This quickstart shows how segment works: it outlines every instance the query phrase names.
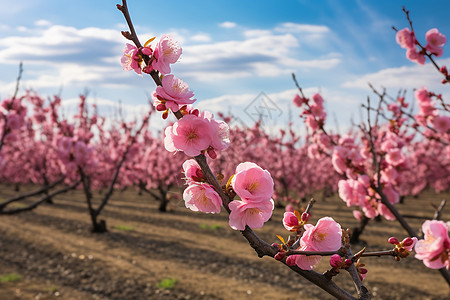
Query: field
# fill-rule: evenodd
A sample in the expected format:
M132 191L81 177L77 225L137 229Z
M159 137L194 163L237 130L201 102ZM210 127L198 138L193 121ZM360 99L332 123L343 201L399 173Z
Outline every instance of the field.
M90 233L90 221L82 191L74 191L56 197L53 205L44 205L31 212L10 216L0 216L0 300L19 299L331 299L327 294L273 259L267 257L260 259L239 233L228 227L227 214L213 215L192 212L185 208L183 202L172 203L173 212L161 213L157 211L157 203L146 195L139 195L133 190L115 193L101 216L106 220L109 232L102 234ZM396 263L391 257L364 259L369 271L365 283L375 299L443 299L449 296L448 287L438 272L424 267L422 263L410 257ZM404 231L397 223L385 221L369 223L362 237L368 243L368 250L388 250L387 238L393 235L399 238L405 237ZM332 216L344 227L354 228L357 224L350 209L340 200L333 198L319 199L313 209L313 224L319 217ZM443 196L426 193L419 198L407 198L404 204L398 204L400 212L409 215L431 217L433 212L430 202L438 205ZM288 236L281 222L284 210L276 209L272 218L258 233L267 242L276 242L276 234ZM348 274L344 272L335 279L350 291L354 290ZM9 186L0 186L0 197L6 199L16 193ZM408 219L414 228L419 228L424 219ZM326 271L327 260L323 259L316 271ZM447 206L441 219L449 220L450 212ZM354 252L360 249L362 245L353 245ZM32 188L23 187L21 193Z

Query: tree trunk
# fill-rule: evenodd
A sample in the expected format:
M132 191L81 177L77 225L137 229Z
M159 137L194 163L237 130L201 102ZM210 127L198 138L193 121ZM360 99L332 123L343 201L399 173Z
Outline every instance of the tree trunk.
M166 212L167 210L167 205L169 202L167 198L167 191L160 189L160 191L161 197L159 198L160 202L159 209L160 212Z
M360 222L360 226L353 229L352 232L350 240L350 243L355 244L362 242L359 237L360 237L364 230L370 219L364 216L363 217L363 218Z

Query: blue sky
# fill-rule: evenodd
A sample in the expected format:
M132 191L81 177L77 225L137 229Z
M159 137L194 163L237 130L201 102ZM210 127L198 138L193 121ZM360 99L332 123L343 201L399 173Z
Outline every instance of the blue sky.
M366 82L372 82L376 87L385 86L394 96L399 88L413 89L425 86L448 95L439 83L441 77L429 65L422 67L406 60L404 51L395 42L395 33L390 27L405 28L407 23L401 8L406 3L411 13L418 38L423 42L425 32L434 26L450 37L449 1L353 1L195 1L154 1L130 0L128 4L138 33L142 42L151 37L171 32L179 41L184 50L181 59L172 69L174 74L187 82L195 93L200 109L229 112L246 122L252 122L246 109L262 91L281 109L280 120L272 120L277 127L285 123L292 108L290 103L295 91L290 73L295 72L301 84L309 95L319 91L324 95L330 117L336 116L340 124L348 124L350 118L359 119L358 107L370 93ZM23 61L25 69L21 89L32 88L45 96L60 93L68 106L87 88L90 92L90 99L105 107L105 112L111 112L120 100L130 115L141 111L154 87L151 79L122 71L119 60L126 41L119 33L126 28L124 19L115 6L118 1L103 0L91 1L32 0L10 1L2 0L4 9L0 13L0 98L13 94L19 61ZM446 45L440 63L450 66L449 51ZM294 118L300 112L294 110Z

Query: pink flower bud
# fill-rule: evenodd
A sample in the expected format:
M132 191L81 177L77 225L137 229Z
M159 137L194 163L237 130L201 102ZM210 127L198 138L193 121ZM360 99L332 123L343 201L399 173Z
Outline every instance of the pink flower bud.
M286 256L286 252L282 251L279 252L273 257L277 260L281 260L285 258Z
M296 263L296 258L292 255L290 256L286 259L286 264L289 266L294 266Z
M209 156L213 159L215 159L217 156L216 152L212 149L208 149L207 152Z
M408 237L409 238L405 238L402 242L402 243L404 246L408 246L412 245L414 241L413 240L412 238Z
M344 261L345 267L349 267L352 263L351 259L347 259Z
M364 268L360 268L359 271L361 274L365 274L369 271L368 270Z
M199 110L198 109L195 109L190 113L197 116L199 116Z
M341 258L338 254L335 254L330 257L330 264L333 268L337 268L341 267L342 263L342 259Z
M301 216L302 221L306 222L304 223L308 222L309 218L310 220L311 214L307 213L303 213Z
M165 105L161 103L160 105L159 103L156 107L156 110L159 111L163 111L167 109Z
M388 242L394 245L399 244L399 243L398 239L394 237L390 237L388 240Z
M446 67L447 66L443 66L440 68L440 72L445 75L447 76L448 75L448 71Z
M153 52L151 48L147 47L143 47L141 50L141 52L145 55L149 56L152 55L152 51Z

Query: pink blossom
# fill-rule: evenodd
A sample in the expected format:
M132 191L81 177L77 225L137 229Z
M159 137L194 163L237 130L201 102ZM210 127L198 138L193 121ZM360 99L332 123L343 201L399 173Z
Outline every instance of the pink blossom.
M74 148L74 154L75 160L78 165L82 165L86 163L88 160L90 156L90 150L86 144L82 142L79 141L75 143Z
M346 156L346 150L344 147L336 146L332 154L332 163L335 170L340 174L344 174L347 168L345 154Z
M301 97L297 94L296 94L293 99L293 103L298 107L301 107L303 103L303 101Z
M61 154L66 155L68 156L71 150L72 146L73 143L72 138L64 136L58 140L58 149Z
M439 269L443 267L449 268L450 239L448 235L448 224L442 221L432 220L428 220L423 223L422 228L424 235L424 239L418 241L415 246L416 258L423 261L426 266L433 269Z
M7 134L4 137L4 143L7 144L8 144L18 141L18 137L17 134L15 134L11 132Z
M396 180L398 176L398 174L397 170L393 167L389 166L381 172L381 178L383 182L392 182Z
M405 162L406 158L401 149L396 148L398 149L395 149L389 150L385 158L387 163L394 166L397 166Z
M250 162L244 162L237 166L235 175L233 177L231 182L233 189L241 199L247 202L255 202L266 201L272 198L274 190L274 183L270 173L266 170L263 169L254 163Z
M207 120L197 116L189 114L180 119L172 126L167 127L165 130L165 135L164 142L166 150L170 152L180 151L184 151L187 156L197 156L211 144L210 126Z
M287 212L294 212L294 210L295 210L293 205L289 203L289 204L286 205L285 210Z
M395 204L399 202L399 195L397 191L394 188L392 184L389 183L385 185L383 189L383 192L391 204Z
M274 207L274 203L272 199L260 202L248 202L235 200L229 203L229 207L231 211L229 217L229 223L230 227L236 230L244 230L246 225L253 229L261 228L265 222L269 220L272 214Z
M154 100L154 106L156 107L160 104L164 104L166 108L168 108L175 112L179 110L179 105L190 104L194 103L197 99L191 99L195 94L189 90L189 86L184 82L180 79L172 75L165 75L162 80L162 86L158 86L155 91L152 95L152 99Z
M318 220L316 226L309 224L304 225L306 230L300 240L300 248L297 250L306 251L334 251L340 249L341 245L342 231L341 226L330 217L325 217ZM304 270L310 270L321 260L321 256L316 256L294 255L295 259L295 264L300 268Z
M204 118L209 121L210 127L212 140L211 145L214 149L218 151L222 151L228 148L230 144L230 136L229 127L227 123L221 120L214 119L213 114L207 111L203 111L200 116Z
M308 256L302 255L292 255L288 258L292 257L292 261L300 268L303 270L312 270L316 264L317 265L320 261L322 256L316 255ZM303 246L296 250L305 251L316 251L312 249L311 249L306 246Z
M410 49L409 48L406 52L406 56L410 61L415 62L421 65L424 65L425 61L425 57L423 52L422 51L418 51L414 48Z
M375 200L371 199L370 200L366 198L361 206L362 211L363 211L365 216L368 218L372 219L376 217L379 213L376 208L378 203Z
M427 43L428 44L424 47L430 52L438 57L442 56L443 52L442 48L445 44L447 40L445 35L439 32L438 29L434 28L428 31L425 36Z
M305 123L312 131L316 131L319 127L319 125L317 121L316 120L313 115L307 115L305 119Z
M317 251L334 251L340 249L341 245L342 230L340 224L336 222L330 217L324 217L319 219L316 226L309 224L304 225L306 230L301 238L300 245L303 246L307 246L308 250Z
M322 107L323 108L324 99L322 97L319 93L317 93L313 95L312 98L315 104Z
M415 49L415 43L416 41L414 32L410 31L410 29L406 28L403 29L396 32L396 41L402 48L407 49Z
M352 213L355 219L359 220L359 221L363 220L364 217L362 213L360 212L362 211L357 210L353 210Z
M152 64L153 68L157 70L162 74L169 74L171 71L170 64L174 64L179 58L182 53L182 50L177 41L170 35L164 34L156 46L153 54L155 59Z
M394 215L392 213L387 206L382 203L378 203L377 208L378 213L384 217L386 219L392 221L396 219Z
M338 183L338 193L340 198L346 203L348 207L362 205L365 199L366 195L366 190L363 185L359 181L351 179L341 180Z
M138 49L134 46L128 43L127 42L126 46L123 51L123 55L121 59L121 64L123 68L123 70L127 71L134 70L137 74L142 74L142 73L141 69L137 60L140 57L137 57Z
M220 213L222 202L220 197L211 185L202 183L192 183L187 187L183 193L183 198L185 202L186 207L194 211L201 211L207 213Z
M299 220L295 214L296 213L290 212L285 212L284 215L283 220L283 224L286 229L293 232L297 231L297 229L299 225Z
M21 122L20 117L18 114L10 112L7 116L7 124L8 128L12 130L16 130L20 128Z
M423 103L427 103L431 102L431 98L430 98L428 90L424 87L421 88L416 90L414 94L415 96L415 97L419 103L420 106Z
M440 133L447 133L450 129L450 117L446 116L437 116L433 118L433 126L436 131Z
M200 166L195 159L189 159L184 162L182 166L184 171L185 176L188 184L194 183L195 182L199 182L203 180L204 174Z

